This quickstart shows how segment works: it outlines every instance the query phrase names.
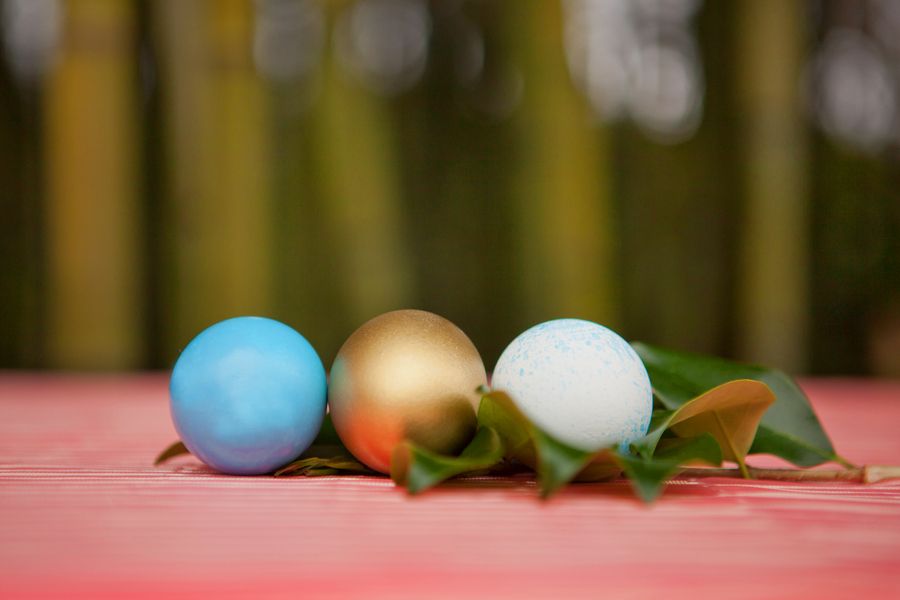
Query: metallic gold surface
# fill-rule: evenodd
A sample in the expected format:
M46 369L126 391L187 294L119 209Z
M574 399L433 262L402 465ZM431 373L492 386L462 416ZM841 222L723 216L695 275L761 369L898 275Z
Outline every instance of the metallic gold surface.
M420 310L399 310L381 315L367 322L350 336L339 351L330 373L329 402L333 423L340 438L356 458L375 470L388 474L393 448L406 438L436 452L451 453L461 450L474 434L476 423L477 387L487 382L484 364L475 346L457 326L440 316Z

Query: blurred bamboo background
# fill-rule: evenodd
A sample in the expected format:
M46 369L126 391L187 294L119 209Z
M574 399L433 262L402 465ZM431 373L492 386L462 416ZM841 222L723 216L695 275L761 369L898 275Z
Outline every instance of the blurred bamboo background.
M84 369L167 368L193 334L217 320L242 313L278 317L305 333L328 365L345 337L367 318L398 307L418 307L444 314L471 335L490 368L507 342L532 323L566 315L607 323L629 338L772 364L794 372L900 375L900 3L889 0L515 0L0 0L0 367Z

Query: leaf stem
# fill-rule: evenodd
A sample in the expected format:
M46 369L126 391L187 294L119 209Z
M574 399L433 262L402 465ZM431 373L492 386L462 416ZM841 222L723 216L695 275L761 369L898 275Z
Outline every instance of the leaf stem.
M856 465L855 465L841 456L839 455L835 455L834 460L839 464L848 469L856 468Z
M733 442L724 425L718 411L712 411L717 424L723 436L727 442L731 453L734 457L743 478L748 479L752 478L745 462L744 456L736 450Z
M749 475L755 479L798 482L811 481L844 481L864 483L872 483L894 479L900 479L900 466L886 466L871 465L838 470L779 469L778 468L766 469L746 467ZM744 476L742 469L726 468L703 468L690 467L680 470L679 477L724 477L735 478Z

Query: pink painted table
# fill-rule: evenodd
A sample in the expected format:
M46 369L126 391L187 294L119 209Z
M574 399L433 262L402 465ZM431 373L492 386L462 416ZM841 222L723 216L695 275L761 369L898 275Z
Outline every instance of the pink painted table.
M282 479L218 476L188 456L157 469L150 465L154 454L175 438L167 407L166 379L162 376L43 376L0 374L0 598L412 598L730 598L884 598L900 596L900 481L865 486L846 483L777 483L724 479L676 480L654 507L641 506L622 482L574 485L549 502L538 501L530 479L455 482L413 499L382 477L338 477ZM859 463L900 464L900 383L817 379L804 384L841 453Z

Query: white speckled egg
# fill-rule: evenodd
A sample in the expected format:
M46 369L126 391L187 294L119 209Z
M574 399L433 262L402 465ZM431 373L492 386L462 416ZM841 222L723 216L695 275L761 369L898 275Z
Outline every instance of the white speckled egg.
M493 372L492 388L508 393L520 408L538 427L558 439L580 449L591 451L616 445L623 449L647 432L652 412L652 391L649 377L641 360L628 343L613 331L596 323L577 319L559 319L536 325L515 338L503 352Z

